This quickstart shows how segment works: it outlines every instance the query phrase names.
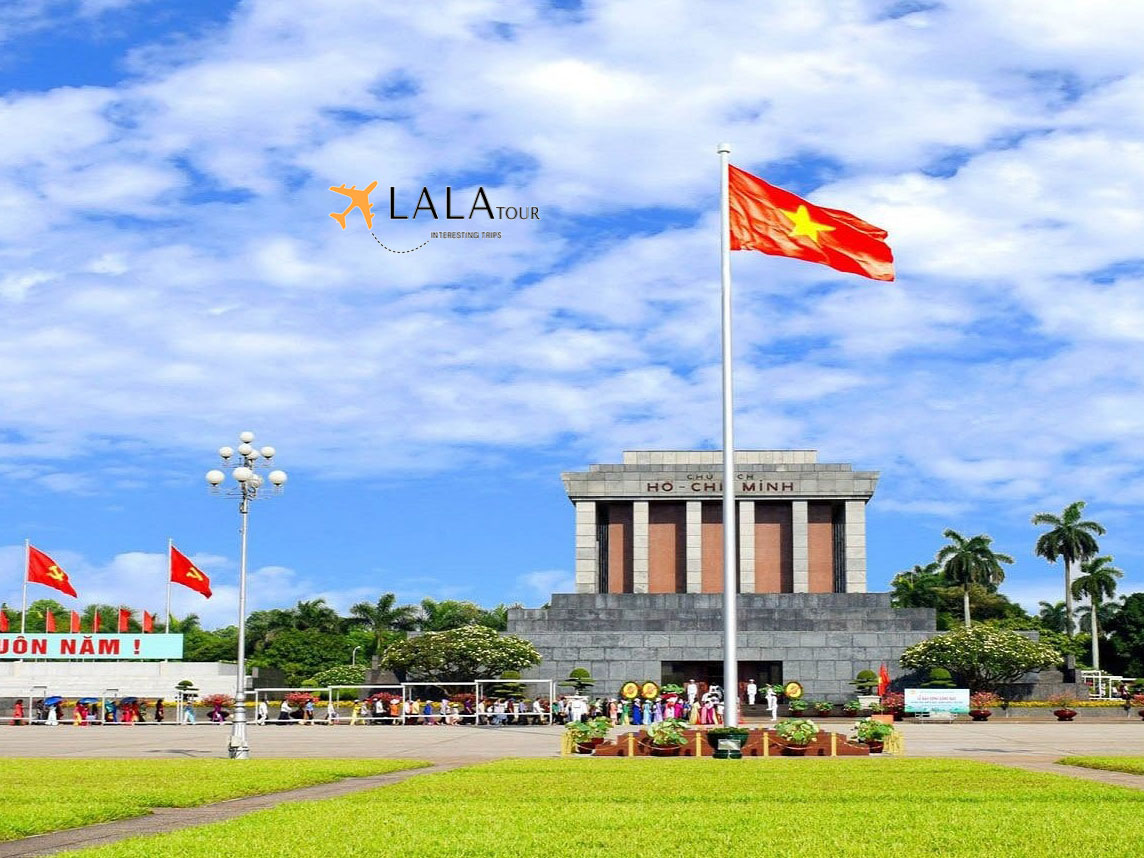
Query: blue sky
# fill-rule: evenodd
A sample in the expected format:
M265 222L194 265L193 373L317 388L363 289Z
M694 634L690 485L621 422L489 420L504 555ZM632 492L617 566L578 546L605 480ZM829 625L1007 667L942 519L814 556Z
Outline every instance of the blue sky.
M761 254L735 254L738 438L744 448L816 447L821 458L883 473L869 516L871 586L933 555L945 528L988 533L1017 560L1004 589L1027 605L1060 597L1060 572L1032 556L1031 514L1083 498L1110 530L1102 545L1126 572L1123 590L1144 589L1142 526L1144 191L1144 13L1125 3L1073 2L511 3L378 4L364 0L172 4L153 0L38 0L0 9L0 599L18 603L24 537L63 561L84 599L162 606L164 548L169 535L216 577L214 600L178 592L175 607L223 624L234 616L237 511L202 484L216 448L250 428L292 475L285 496L258 504L251 519L252 602L260 608L323 595L339 608L382 593L538 604L572 580L572 516L558 474L642 448L715 448L719 440L717 141L731 141L737 166L890 230L899 281L884 285ZM360 226L341 231L327 213L343 206L327 187L376 181L375 210L385 212L385 188L451 187L462 201L483 185L494 205L538 206L541 220L498 224L500 240L436 242L413 254L387 254ZM428 226L380 219L374 232L395 249L422 242Z

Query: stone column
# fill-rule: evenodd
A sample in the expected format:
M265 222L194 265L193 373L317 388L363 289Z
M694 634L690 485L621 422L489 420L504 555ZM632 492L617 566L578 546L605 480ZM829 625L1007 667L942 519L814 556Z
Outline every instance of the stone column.
M649 501L634 501L633 506L633 593L647 593L649 588Z
M599 560L596 528L597 524L597 504L593 501L576 501L576 529L575 584L577 593L596 593L598 589Z
M793 593L804 593L809 591L808 507L807 501L792 501L792 555L793 577Z
M686 581L688 593L698 593L702 591L702 501L686 501Z
M865 593L867 588L866 577L866 546L865 501L845 501L844 537L845 541L845 572L846 592L857 593Z
M739 501L739 570L740 592L745 593L754 593L756 589L755 582L755 501Z

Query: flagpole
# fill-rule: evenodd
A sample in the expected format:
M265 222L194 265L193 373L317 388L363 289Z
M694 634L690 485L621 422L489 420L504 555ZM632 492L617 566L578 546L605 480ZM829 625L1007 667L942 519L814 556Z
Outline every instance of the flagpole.
M729 143L720 143L717 148L720 157L721 177L721 241L722 333L723 454L723 511L724 609L724 722L726 726L739 726L737 643L737 612L738 566L736 528L737 521L733 427L732 340L732 298L730 254L729 179Z
M25 573L23 577L22 600L21 623L21 634L25 634L26 628L27 594L28 573L30 562L30 540L25 539Z
M171 570L173 555L173 539L169 538L168 543L168 565L166 589L166 614L165 633L170 634L171 610Z

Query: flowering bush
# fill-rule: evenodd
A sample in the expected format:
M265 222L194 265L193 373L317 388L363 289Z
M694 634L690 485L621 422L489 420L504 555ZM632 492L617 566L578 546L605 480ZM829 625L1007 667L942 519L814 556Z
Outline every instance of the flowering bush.
M787 719L779 722L775 727L775 732L790 745L799 746L809 745L817 736L819 729L815 723L808 719L800 718L796 719Z
M900 692L890 692L882 696L881 703L883 711L892 713L904 710L904 694Z
M317 699L314 694L307 692L296 691L298 692L290 692L285 695L285 700L293 705L305 705L306 703L313 702Z
M1133 706L1144 708L1144 693L1135 694L1131 699L1130 702Z
M991 692L978 692L971 695L970 700L970 706L972 710L986 710L1000 705L1002 701L999 695Z
M1060 709L1070 709L1076 706L1077 700L1073 697L1067 694L1059 694L1048 697L1047 701L1050 705Z
M1061 654L1050 646L1027 638L1016 632L980 625L941 634L907 648L899 659L902 666L911 669L947 668L973 691L989 691L1000 685L1018 680L1027 673L1052 667L1060 663Z
M381 667L412 678L430 681L467 680L476 678L500 676L507 671L518 671L539 664L541 657L533 644L522 638L510 635L503 635L488 627L477 625L469 625L440 632L429 632L390 644L381 658Z
M207 706L213 707L217 705L221 707L228 707L234 705L234 697L226 694L217 693L204 696L200 700L201 703Z

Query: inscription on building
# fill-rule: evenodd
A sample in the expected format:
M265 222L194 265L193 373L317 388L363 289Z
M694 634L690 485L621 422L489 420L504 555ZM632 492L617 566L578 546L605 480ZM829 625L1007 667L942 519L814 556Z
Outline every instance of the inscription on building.
M713 473L684 474L684 479L649 481L645 483L645 492L657 494L721 494L723 490L723 482ZM758 479L753 473L736 474L736 494L786 494L795 492L795 483L791 481L777 481Z

